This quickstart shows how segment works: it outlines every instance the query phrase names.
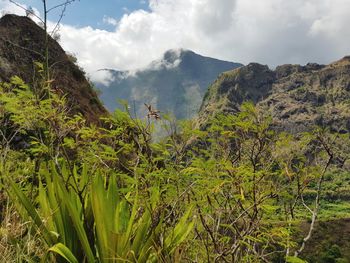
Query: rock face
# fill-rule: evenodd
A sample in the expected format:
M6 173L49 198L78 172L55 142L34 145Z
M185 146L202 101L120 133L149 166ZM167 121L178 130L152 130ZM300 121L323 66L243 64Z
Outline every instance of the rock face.
M112 111L118 107L117 99L127 100L131 109L131 113L135 112L138 117L144 117L146 114L144 103L150 104L157 109L163 112L171 112L179 119L190 118L194 116L198 111L204 95L208 87L216 78L221 72L233 69L242 66L241 64L223 61L198 55L192 51L179 49L167 51L164 55L162 59L154 61L146 68L137 70L133 72L126 72L111 70L107 70L112 76L113 80L109 85L105 85L98 83L95 84L102 92L101 98L109 110Z
M36 81L39 77L35 70L34 62L43 62L45 50L44 42L45 34L44 30L27 17L22 17L14 15L5 15L0 20L0 81L8 81L14 75L20 76L25 82L31 84ZM72 113L81 113L90 122L98 123L100 115L108 114L100 102L97 95L85 77L84 72L70 60L65 52L55 40L49 37L49 64L51 68L51 76L52 82L51 87L58 92L63 94L67 94L68 101L72 109Z
M333 130L346 133L350 131L350 56L328 65L308 64L304 66L296 65L286 65L278 66L274 71L265 66L255 63L221 74L208 91L202 104L199 115L199 123L204 123L209 117L219 112L233 113L238 111L243 101L252 101L262 110L268 112L272 117L274 126L278 129L294 132L305 131L316 125L329 127Z

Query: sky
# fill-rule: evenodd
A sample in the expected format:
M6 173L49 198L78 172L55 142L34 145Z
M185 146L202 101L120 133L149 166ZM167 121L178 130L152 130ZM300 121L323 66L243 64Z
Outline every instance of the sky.
M130 70L146 67L152 60L159 59L166 50L180 48L189 49L200 54L220 59L247 64L251 62L257 62L274 67L281 64L304 64L312 62L327 64L350 54L350 0L81 0L73 3L68 7L60 28L61 44L65 50L77 56L79 63L93 79L106 78L95 73L102 68L110 68L122 70ZM1 13L12 12L22 15L24 11L5 0L0 0ZM32 6L38 14L42 14L41 0L18 0L24 6ZM56 20L58 15L53 12L48 16L52 25ZM56 0L47 0L49 6L54 6L62 1Z

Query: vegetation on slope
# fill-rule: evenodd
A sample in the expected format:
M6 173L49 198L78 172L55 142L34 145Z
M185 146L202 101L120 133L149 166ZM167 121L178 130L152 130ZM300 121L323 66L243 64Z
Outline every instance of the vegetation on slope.
M241 112L235 115L217 115L211 120L207 130L195 130L192 122L182 122L181 128L166 120L162 121L169 135L158 143L152 141L152 126L155 121L151 117L145 121L131 118L128 112L116 111L113 116L102 118L103 125L98 127L87 123L81 115L66 114L69 109L63 96L52 93L46 98L37 97L32 86L25 84L19 77L13 77L10 83L2 83L0 96L1 144L1 215L2 221L1 236L2 259L8 262L22 260L30 261L75 262L223 262L231 261L238 262L298 262L305 257L300 236L294 234L298 224L307 220L312 223L306 227L306 233L315 233L315 224L325 197L323 189L330 177L340 176L337 160L349 152L342 145L349 145L346 137L319 129L309 133L293 135L274 131L271 126L271 120L251 104L243 104ZM20 149L15 141L19 135L25 138ZM338 249L337 260L347 255ZM305 252L309 247L311 240L305 239ZM339 188L333 188L336 196Z
M349 121L350 114L349 110L350 84L350 60L349 56L328 65L308 64L304 66L296 65L286 65L278 66L274 71L265 66L255 63L224 73L209 88L202 105L199 115L199 122L203 124L207 118L218 112L234 113L238 111L242 102L251 101L255 103L260 110L269 112L273 119L273 124L276 129L296 132L309 131L314 126L328 127L332 130L347 134L350 130Z
M49 84L54 92L62 95L66 95L68 105L72 108L71 113L75 114L80 113L85 117L87 121L97 123L101 115L107 114L107 112L99 100L96 93L86 78L82 69L73 63L71 59L54 39L48 36L48 59L50 70L50 79L45 79L41 78L35 62L41 62L45 61L45 46L44 41L46 32L29 18L13 15L6 15L0 18L0 81L9 81L15 75L20 77L34 88L38 89L43 86L42 81L49 81L44 86ZM41 74L46 74L42 71Z

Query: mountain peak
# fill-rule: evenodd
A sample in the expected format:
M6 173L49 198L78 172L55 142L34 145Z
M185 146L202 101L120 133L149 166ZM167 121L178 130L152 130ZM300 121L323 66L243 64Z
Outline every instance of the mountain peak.
M44 61L45 48L44 41L46 32L28 17L13 15L6 15L0 18L0 36L4 41L0 41L0 81L9 81L11 77L17 75L30 85L34 84L38 77L33 78L33 72L34 68L33 61L41 62ZM99 117L108 113L100 102L96 93L91 86L78 66L73 63L59 44L59 43L49 36L48 40L49 58L50 67L52 71L50 75L52 79L51 88L57 92L68 94L67 98L69 106L72 108L71 114L81 113L89 122L99 123Z
M112 111L117 107L116 98L124 99L132 103L138 116L145 116L144 111L144 103L150 104L162 112L172 112L178 119L191 118L197 113L203 97L208 87L220 73L242 66L241 64L224 61L199 55L192 51L180 48L166 51L161 58L152 62L145 68L136 70L136 74L117 72L113 74L113 81L107 85L103 86L96 83L101 89L102 93L101 98L107 107Z
M178 49L171 49L165 52L163 56L163 60L169 62L169 63L173 63L177 60L182 58L183 57L185 53L190 53L188 52L194 53L194 52L180 48Z
M31 19L25 16L20 16L13 14L6 14L0 18L0 22L2 27L11 26L13 26L22 22L23 23L34 23Z

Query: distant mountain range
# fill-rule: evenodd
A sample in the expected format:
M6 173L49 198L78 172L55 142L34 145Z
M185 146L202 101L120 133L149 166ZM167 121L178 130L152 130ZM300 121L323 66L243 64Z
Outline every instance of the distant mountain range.
M165 53L162 58L153 62L145 68L133 71L120 71L109 69L102 69L107 72L112 76L112 80L108 85L99 83L95 83L96 87L101 91L101 98L108 110L112 111L121 106L118 102L119 99L128 101L131 113L141 118L147 115L144 103L150 104L156 109L164 113L171 113L178 119L191 118L196 115L202 102L203 97L209 86L217 77L220 73L243 66L242 64L224 61L199 55L191 51L182 49L170 50Z
M188 50L168 50L161 59L152 62L145 68L133 71L122 71L103 69L113 78L109 85L97 84L102 93L101 98L108 110L112 111L119 106L117 100L122 99L129 101L131 113L142 119L147 113L144 103L150 104L156 109L174 114L178 119L193 118L199 111L198 124L205 124L206 120L217 113L237 113L243 101L252 101L263 111L271 115L274 126L280 130L305 131L316 124L343 133L350 133L350 55L328 65L321 65L310 63L304 66L298 65L282 65L273 70L264 65L254 63L244 66L238 63L229 62L202 56ZM12 15L5 15L0 20L0 82L10 80L11 76L17 75L30 85L35 86L34 62L42 60L44 51L43 40L46 33L29 18ZM72 114L81 113L89 122L98 123L100 117L108 114L79 67L75 65L56 41L49 37L50 64L52 65L51 86L55 93L65 94Z

